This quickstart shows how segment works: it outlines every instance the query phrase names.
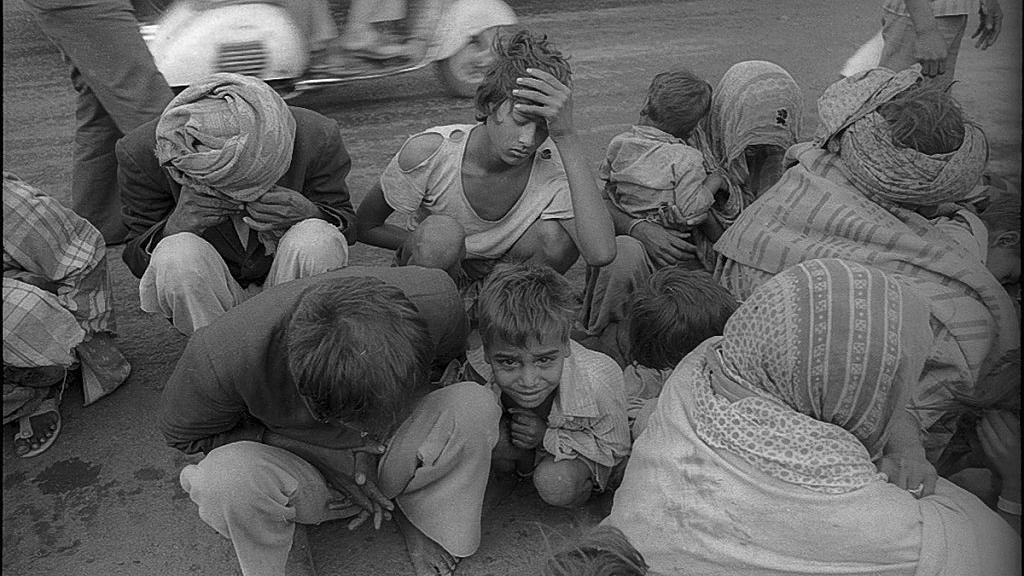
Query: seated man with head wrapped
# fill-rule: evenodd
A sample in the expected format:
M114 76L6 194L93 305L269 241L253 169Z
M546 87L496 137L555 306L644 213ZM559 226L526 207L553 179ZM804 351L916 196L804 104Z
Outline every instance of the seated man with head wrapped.
M904 282L929 301L933 336L929 360L911 395L908 410L917 422L907 422L907 435L914 436L915 427L928 432L925 442L929 460L934 462L952 435L957 417L965 411L1019 407L1019 371L1014 379L1001 376L1019 355L1019 327L1012 301L993 272L985 267L977 236L984 226L971 206L991 193L982 180L989 150L982 130L967 120L948 93L921 85L917 67L897 73L878 68L838 81L824 92L818 103L823 132L815 141L791 147L787 155L795 163L776 184L745 210L714 246L720 254L715 275L742 302L761 284L788 267L813 258L840 258L879 267ZM899 474L903 482L928 492L935 473L923 465L924 473ZM922 463L924 454L919 445L908 452L893 445L893 454Z
M345 180L352 164L335 122L317 113L286 105L279 95L259 79L232 74L215 74L180 93L158 119L141 126L117 142L118 177L130 239L122 255L131 272L140 278L141 309L167 316L181 333L190 334L265 286L272 286L347 265L348 244L355 242L354 214Z

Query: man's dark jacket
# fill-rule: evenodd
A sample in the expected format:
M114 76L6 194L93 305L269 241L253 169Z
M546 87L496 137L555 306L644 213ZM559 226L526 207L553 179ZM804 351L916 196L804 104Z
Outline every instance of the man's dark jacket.
M181 187L159 163L155 154L157 118L128 133L115 145L118 164L118 183L129 240L121 256L134 276L141 278L149 264L151 251L163 236L164 225L176 206ZM318 113L301 108L289 107L297 123L291 166L276 184L299 192L317 204L325 220L342 228L350 245L355 241L354 212L345 180L351 167L351 160L343 142L336 122ZM201 237L212 245L225 261L232 276L241 284L262 283L268 274L274 255L267 255L255 232L251 230L247 248L243 247L232 223L227 221L204 231Z

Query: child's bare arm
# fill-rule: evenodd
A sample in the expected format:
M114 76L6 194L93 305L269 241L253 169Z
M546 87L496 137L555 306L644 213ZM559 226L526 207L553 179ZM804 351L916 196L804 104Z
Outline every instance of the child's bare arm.
M356 212L357 232L357 240L366 244L394 250L400 247L408 237L409 232L401 227L386 223L387 218L394 211L384 198L381 186L378 182L360 204Z
M558 149L568 181L574 217L565 227L585 261L592 266L608 265L614 259L616 250L613 224L601 198L593 172L584 157L580 140L574 126L572 91L554 76L540 69L527 69L528 76L518 80L520 88L513 91L514 95L532 102L514 104L520 112L541 117L546 121L550 137Z

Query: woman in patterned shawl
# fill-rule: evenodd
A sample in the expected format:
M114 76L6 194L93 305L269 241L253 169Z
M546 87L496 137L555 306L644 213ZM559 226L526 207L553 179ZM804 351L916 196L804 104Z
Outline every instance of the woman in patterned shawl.
M694 134L690 143L702 151L708 170L723 177L727 187L713 208L709 231L715 238L734 221L744 206L776 182L783 172L781 164L785 150L796 142L799 135L802 113L802 95L799 87L790 75L778 65L764 61L745 61L733 65L721 79L714 91L710 111ZM665 255L665 260L678 260L697 257L692 243L663 237L638 239L628 234L616 237L618 254L614 263L599 269L588 269L583 320L587 335L599 341L601 349L621 361L626 353L625 330L619 330L636 286L644 281L658 266L648 255L657 252ZM714 254L707 254L702 260L714 263Z
M607 523L621 530L658 574L780 575L784 574L917 575L1016 574L1020 569L1020 542L1010 525L971 494L940 478L933 495L918 498L886 480L874 465L912 383L925 364L931 335L926 302L898 281L875 268L833 259L809 261L783 272L760 287L731 317L722 336L709 339L685 358L666 383L650 421L636 442Z
M792 265L813 258L840 258L879 267L913 286L930 303L934 338L930 364L912 393L910 407L920 429L929 431L925 441L929 461L936 461L951 438L961 415L994 407L1019 408L1019 371L1013 362L1020 355L1019 326L1012 300L976 254L977 241L964 241L981 222L965 205L987 189L979 184L989 155L986 140L979 128L965 121L956 103L944 92L921 86L918 66L898 73L879 68L857 74L831 85L818 101L821 129L816 141L793 146L786 155L796 162L777 184L746 209L714 246L719 255L715 276L740 301L749 296L758 285ZM1017 373L1014 379L999 376L1006 369Z

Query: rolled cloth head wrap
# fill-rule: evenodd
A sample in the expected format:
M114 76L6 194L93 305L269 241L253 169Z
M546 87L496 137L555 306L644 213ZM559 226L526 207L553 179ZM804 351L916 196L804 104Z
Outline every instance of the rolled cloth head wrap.
M964 139L959 149L949 153L928 155L908 147L899 147L894 142L888 122L877 112L878 108L920 80L919 64L909 69L896 73L884 68L876 68L839 81L828 88L818 102L822 128L815 142L833 152L838 152L843 161L844 172L861 192L875 200L913 208L967 201L978 195L982 189L977 186L987 163L988 147L986 138L978 127L968 122L964 123Z
M717 394L697 393L698 413L697 432L705 441L738 455L774 477L818 491L835 493L848 491L879 479L871 458L879 455L888 435L894 413L903 407L924 366L928 348L916 342L930 340L928 305L912 291L878 269L836 259L810 260L780 273L760 287L729 319L719 343L706 351L711 381ZM718 394L731 389L754 393L730 402Z
M178 183L211 193L219 193L239 202L252 202L270 190L289 168L294 144L296 126L294 118L282 98L264 82L256 78L228 73L218 73L188 87L170 102L158 121L156 132L156 157Z
M714 91L711 111L705 119L716 163L726 169L743 154L747 146L770 144L785 149L795 143L799 135L802 118L802 94L798 85L788 72L776 64L765 61L745 61L733 65L725 74Z

